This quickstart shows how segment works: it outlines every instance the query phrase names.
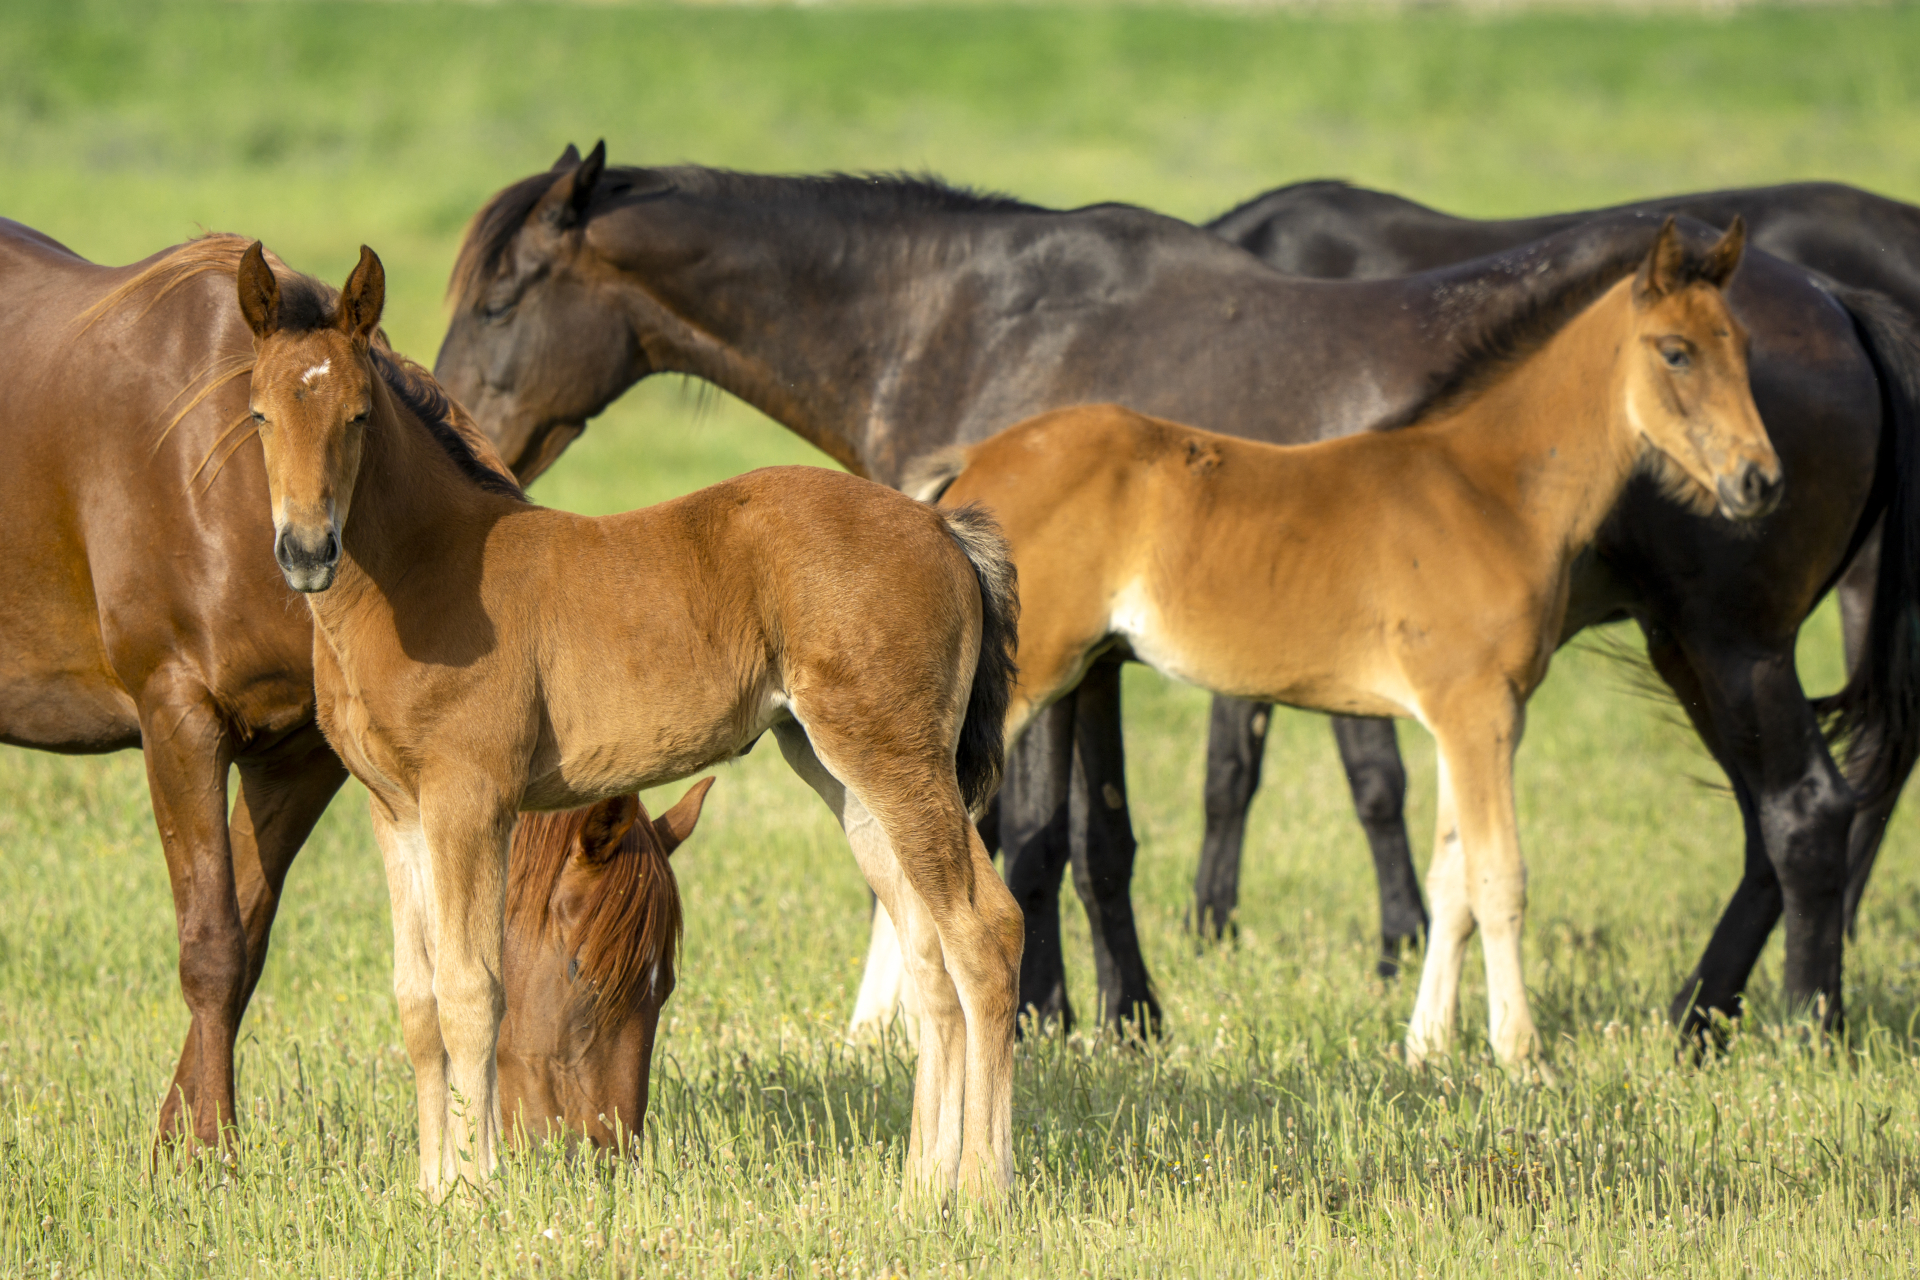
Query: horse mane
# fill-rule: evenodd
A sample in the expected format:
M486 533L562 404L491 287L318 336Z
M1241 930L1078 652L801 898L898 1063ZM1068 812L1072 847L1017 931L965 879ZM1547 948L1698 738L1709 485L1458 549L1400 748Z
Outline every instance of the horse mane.
M951 184L932 174L831 172L817 175L768 175L691 165L655 168L609 166L594 189L595 207L637 193L682 191L705 197L767 202L769 219L784 219L799 204L841 215L897 217L925 214L984 212L1046 212L1041 208L1010 196ZM471 219L450 278L448 296L456 309L466 307L496 274L509 246L538 203L569 170L560 168L531 175L501 190Z
M659 963L676 958L683 932L682 904L675 876L644 805L598 877L584 906L573 952L580 971L597 990L596 1015L603 1023L628 1006L638 984L653 973ZM552 896L571 850L593 809L593 805L565 811L523 814L513 840L507 900L508 927L559 942L551 911Z
M472 483L486 491L524 502L530 500L494 446L456 401L449 397L427 369L389 347L381 333L377 342L368 346L373 365L392 394L425 425L448 457Z
M392 348L383 330L376 332L368 350L374 369L393 396L420 420L462 474L481 489L526 502L526 495L490 441L423 367ZM243 235L209 233L162 253L145 268L92 304L78 318L82 334L112 311L144 293L145 305L131 319L137 322L174 291L204 275L217 274L236 280L239 263L252 241ZM280 318L283 329L299 333L333 326L337 321L338 291L320 280L292 270L269 251L266 256L280 287ZM204 384L171 418L159 435L161 439L220 385L252 372L254 360L251 348L216 361L212 367L189 380L181 395L196 383ZM227 442L245 420L244 415L222 433L214 449ZM241 435L220 459L221 466L247 435ZM196 475L213 461L211 453Z
M1488 308L1484 294L1479 295L1478 322L1460 338L1449 367L1434 376L1426 393L1409 408L1381 425L1390 428L1412 426L1465 406L1522 364L1614 284L1635 271L1647 256L1648 245L1616 246L1589 268L1557 282L1550 290L1508 296L1507 306ZM1689 246L1679 273L1679 283L1684 286L1706 277L1706 259Z

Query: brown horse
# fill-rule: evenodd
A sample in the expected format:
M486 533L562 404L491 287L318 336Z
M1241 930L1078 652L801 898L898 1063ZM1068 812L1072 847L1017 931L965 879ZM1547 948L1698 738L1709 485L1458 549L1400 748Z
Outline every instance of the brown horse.
M1526 706L1565 630L1573 568L1635 472L1646 465L1693 511L1746 521L1771 512L1782 494L1781 468L1749 391L1745 334L1720 292L1739 262L1744 233L1737 223L1704 257L1689 258L1670 219L1639 269L1569 319L1549 313L1489 340L1492 352L1417 412L1406 428L1287 448L1219 435L1107 406L1061 410L1033 419L932 466L920 485L949 504L983 503L1000 517L1022 579L1019 675L1007 715L1010 738L1041 708L1068 693L1102 652L1116 647L1166 673L1215 692L1349 715L1415 717L1434 734L1441 765L1437 841L1428 881L1435 921L1407 1044L1413 1063L1449 1048L1464 944L1477 923L1483 934L1492 1046L1502 1063L1527 1063L1539 1049L1522 979L1520 937L1525 895L1510 772Z
M655 821L633 793L614 797L589 807L524 816L515 831L510 858L502 979L507 999L496 1056L502 1109L510 1134L563 1139L571 1146L584 1138L598 1149L629 1150L646 1113L651 1056L661 1009L675 987L675 959L681 934L681 904L669 857L692 832L713 779L708 777Z
M285 875L301 844L347 775L314 723L310 623L269 559L265 475L245 429L250 337L233 301L232 262L198 241L124 268L96 266L26 226L0 220L0 428L8 460L0 481L0 742L73 754L143 748L152 804L170 879L178 929L180 986L192 1021L160 1113L159 1137L217 1144L234 1121L234 1046L237 1027L261 970ZM228 814L230 768L237 785Z
M649 509L595 520L531 505L471 424L412 408L430 391L371 341L384 301L384 269L367 248L339 297L301 276L280 281L255 243L238 267L238 298L256 342L250 401L265 460L276 557L291 587L311 594L318 717L349 769L367 785L392 897L400 1020L417 1079L423 1186L433 1194L494 1168L500 1121L496 1073L506 852L516 812L573 806L681 777L739 754L772 728L789 762L836 812L871 886L903 929L921 1034L907 1185L994 1195L1011 1181L1011 1071L1022 921L968 817L997 783L1016 608L1004 544L983 514L937 511L867 480L809 467L766 469Z

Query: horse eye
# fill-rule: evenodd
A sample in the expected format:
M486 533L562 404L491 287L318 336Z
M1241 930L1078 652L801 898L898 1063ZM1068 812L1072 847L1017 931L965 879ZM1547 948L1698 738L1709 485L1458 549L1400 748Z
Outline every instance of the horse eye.
M1691 362L1690 357L1686 350L1680 347L1670 347L1662 350L1663 359L1669 368L1678 371L1688 368Z
M484 305L480 310L480 317L488 323L497 323L507 318L515 310L516 303L513 299L503 302Z
M267 421L265 415L257 411L251 411L251 419L257 424L263 424Z

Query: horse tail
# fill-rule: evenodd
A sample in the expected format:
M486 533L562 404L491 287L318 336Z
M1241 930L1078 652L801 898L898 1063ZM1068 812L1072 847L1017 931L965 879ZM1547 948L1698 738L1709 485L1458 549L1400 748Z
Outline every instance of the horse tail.
M899 486L902 491L923 502L936 503L968 465L969 446L954 446L933 453L917 461L906 471Z
M997 789L1004 762L1005 721L1017 670L1015 662L1019 608L1016 575L1008 544L991 515L982 507L971 505L939 512L948 532L970 561L976 576L982 604L982 624L977 662L956 753L956 771L963 797L970 810L978 814Z
M1880 557L1868 630L1858 665L1840 691L1815 703L1831 737L1846 744L1846 771L1863 808L1880 804L1900 788L1920 755L1920 328L1902 307L1876 292L1829 286L1854 322L1880 382L1885 423L1875 485L1877 501L1870 504L1855 544L1863 540L1877 506L1883 513Z

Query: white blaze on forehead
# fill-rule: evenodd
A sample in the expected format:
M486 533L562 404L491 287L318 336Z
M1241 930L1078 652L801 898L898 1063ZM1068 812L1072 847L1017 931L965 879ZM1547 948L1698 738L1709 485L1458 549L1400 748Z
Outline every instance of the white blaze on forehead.
M301 381L303 385L311 386L317 379L330 371L330 358L316 365L309 368L302 374Z

